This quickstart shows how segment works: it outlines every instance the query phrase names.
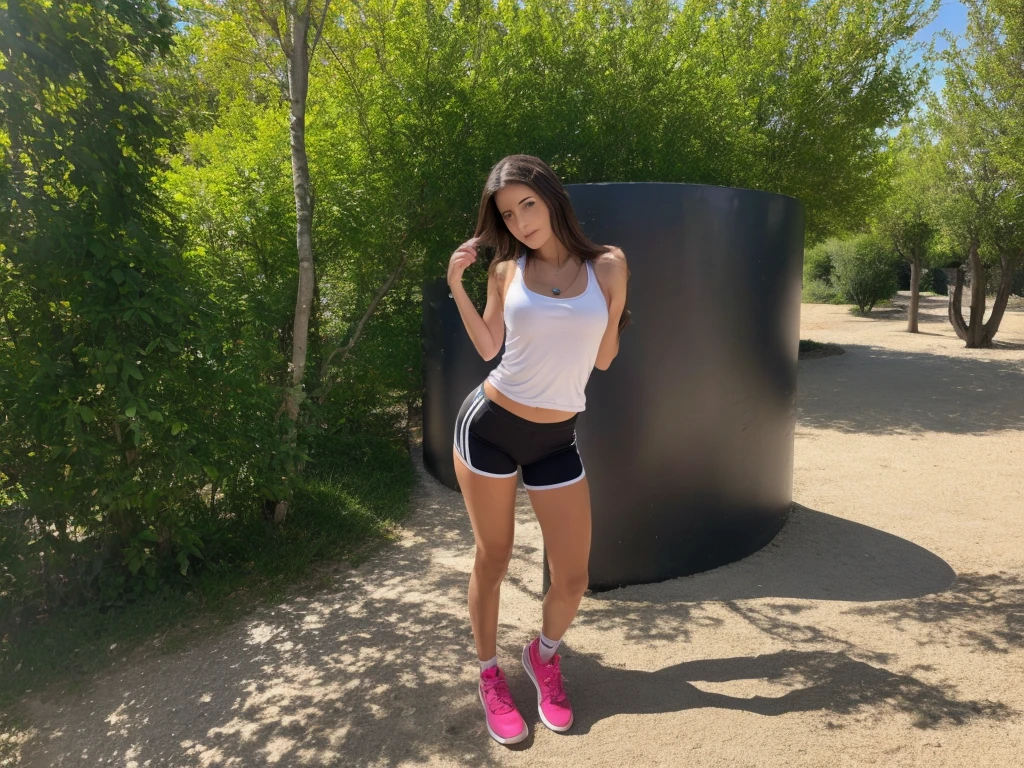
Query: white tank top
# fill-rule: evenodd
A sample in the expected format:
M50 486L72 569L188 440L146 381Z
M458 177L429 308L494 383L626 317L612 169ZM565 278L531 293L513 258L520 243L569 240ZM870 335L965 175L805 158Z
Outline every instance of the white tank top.
M587 285L582 294L569 298L558 298L537 293L526 287L523 275L526 255L517 258L514 275L504 300L505 350L499 365L489 374L488 381L501 393L520 404L572 412L585 411L585 388L594 367L600 344L608 324L608 307L590 262L586 261Z

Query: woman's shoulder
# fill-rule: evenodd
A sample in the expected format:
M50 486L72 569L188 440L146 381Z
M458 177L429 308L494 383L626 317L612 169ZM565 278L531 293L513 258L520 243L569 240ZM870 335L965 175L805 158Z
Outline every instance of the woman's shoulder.
M489 282L496 286L503 298L515 274L516 264L516 259L511 259L491 262L489 269Z
M490 263L490 272L496 277L500 279L506 277L510 271L515 269L516 259L507 259L505 260L496 260Z
M610 276L620 272L624 274L628 272L626 257L622 249L616 246L604 246L605 251L592 259L593 266L599 275L606 274Z

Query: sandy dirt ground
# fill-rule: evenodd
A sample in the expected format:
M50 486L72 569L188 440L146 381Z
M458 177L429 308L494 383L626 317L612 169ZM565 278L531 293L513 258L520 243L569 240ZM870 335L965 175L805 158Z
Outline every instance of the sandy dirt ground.
M1024 310L1009 312L992 350L966 350L946 322L944 298L927 298L919 336L907 334L901 310L882 310L872 319L854 317L844 307L804 305L801 337L841 344L847 354L800 362L793 512L781 533L764 549L743 561L688 578L587 596L563 647L563 667L576 712L574 729L562 736L545 730L537 718L532 686L516 662L522 646L540 625L542 538L521 490L515 555L502 595L499 655L531 731L530 739L510 749L488 739L476 691L477 669L464 602L474 543L460 497L423 474L402 539L356 569L337 566L335 588L260 610L220 634L171 655L156 654L101 675L79 695L34 695L25 702L31 726L21 755L24 766L345 766L382 765L679 766L1024 766Z

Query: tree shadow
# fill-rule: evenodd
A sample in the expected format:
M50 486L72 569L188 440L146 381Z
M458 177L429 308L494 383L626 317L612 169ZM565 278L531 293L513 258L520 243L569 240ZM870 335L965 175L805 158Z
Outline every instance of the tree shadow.
M411 503L415 512L400 540L356 569L338 566L334 588L289 598L273 608L261 609L219 635L173 654L140 659L99 680L80 699L34 712L40 731L24 751L26 767L135 762L256 765L397 764L445 761L462 765L492 764L499 749L486 735L477 696L472 634L465 610L466 583L473 558L473 534L460 496L427 476L417 454L420 482ZM909 713L920 728L1010 717L1012 709L997 702L958 700L949 689L881 668L891 656L860 648L800 615L811 607L796 600L899 601L862 608L895 611L879 619L934 621L939 628L956 616L957 606L974 606L972 619L1005 611L1008 597L1016 601L1012 632L1019 634L1020 584L1005 582L988 593L982 576L966 592L946 591L953 573L942 560L905 539L798 506L774 543L747 559L702 574L590 596L577 621L625 631L626 637L684 643L694 625L720 626L735 617L796 648L764 656L689 661L652 672L611 668L564 646L569 687L588 692L572 734L586 734L598 721L623 713L662 713L707 706L770 715L816 710L844 715L867 709ZM521 538L503 593L528 596L532 619L539 607L541 578L539 536ZM514 613L502 612L498 657L514 661L536 627ZM702 690L695 684L759 678L785 689L782 696L746 698ZM510 668L509 683L517 702L532 702L535 692L525 675ZM520 491L517 525L534 524L526 495ZM983 651L1010 640L1004 635L971 637ZM514 749L530 750L533 735ZM827 642L828 651L807 645ZM925 595L924 608L912 607Z
M952 647L972 646L988 653L1008 654L1024 648L1024 579L1001 571L997 573L967 573L958 575L956 582L948 591L909 602L894 602L854 607L847 612L860 616L878 617L903 631L911 628L919 632L923 624L928 630L928 641Z
M908 600L949 590L957 576L945 561L919 545L883 531L795 504L783 529L769 544L751 556L719 568L655 585L640 585L591 595L588 610L576 619L580 623L621 630L631 640L686 641L694 629L722 624L722 620L698 609L704 604L771 598L865 602ZM804 627L786 639L805 639L816 632L815 627Z
M944 323L949 324L948 315L948 298L944 296L923 296L919 297L918 325L925 323ZM910 295L899 294L892 298L890 306L878 307L864 314L856 313L857 317L872 320L884 320L888 321L899 320L906 321L909 313Z
M25 751L26 766L79 765L85 750L89 764L145 763L263 765L388 765L432 762L439 754L457 765L483 765L493 760L493 746L483 727L472 654L473 640L465 606L467 581L473 558L473 535L460 495L429 479L417 457L421 481L412 501L415 514L403 538L357 568L336 566L334 587L307 595L292 595L273 608L260 608L221 634L170 655L153 654L106 675L61 713L39 701L30 703L33 720L45 723ZM506 590L522 589L539 601L540 553L528 542L522 542ZM499 654L506 659L516 659L532 628L514 626L502 615ZM527 701L529 680L516 680L517 697ZM530 748L532 737L516 748Z
M874 434L941 432L956 434L981 434L991 431L1024 428L1024 362L1016 357L1003 359L971 358L902 351L844 343L846 354L799 365L797 402L799 426Z
M948 317L948 300L946 296L921 296L918 314L918 325L947 326L952 333L952 326ZM859 318L878 321L907 321L909 311L909 295L899 295L892 300L892 306L877 308L865 313L853 312L852 314ZM994 340L991 349L1013 351L1024 350L1024 343L1001 340L998 333ZM990 318L992 309L993 297L988 298L984 321ZM945 336L949 334L937 334L918 330L919 335ZM1020 310L1008 309L1004 317L1013 315ZM964 307L965 317L969 314L969 307ZM962 346L963 342L955 342Z
M769 546L741 561L710 571L654 585L641 585L596 595L576 621L605 629L618 629L631 642L688 642L698 629L723 627L735 617L792 649L763 656L698 660L651 672L605 667L598 659L567 651L566 672L572 687L587 691L587 709L580 712L575 729L584 734L601 719L620 714L664 713L704 707L740 710L768 716L813 710L845 716L863 711L905 713L919 729L962 724L978 719L1004 721L1021 713L1000 701L959 699L953 686L928 683L913 676L916 671L933 671L929 665L916 665L904 674L883 668L896 662L895 654L861 647L817 620L811 600L859 602L842 613L871 617L913 633L917 642L936 642L973 653L1007 654L1024 646L1024 580L1004 573L956 575L942 559L910 542L872 528L797 506L782 532ZM700 689L699 682L718 683L755 679L782 691L778 696L732 696ZM841 719L828 727L844 728Z

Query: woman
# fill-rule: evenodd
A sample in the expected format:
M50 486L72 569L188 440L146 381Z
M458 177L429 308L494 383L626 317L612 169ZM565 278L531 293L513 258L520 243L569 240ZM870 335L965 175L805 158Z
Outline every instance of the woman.
M585 406L584 388L594 367L606 370L618 352L620 331L629 321L625 308L628 271L624 254L619 248L596 245L583 234L564 187L547 164L531 155L512 155L500 161L490 173L482 195L475 235L452 253L446 278L474 347L485 360L492 360L505 342L505 352L497 368L466 399L456 420L454 455L456 472L474 531L477 555L469 584L469 611L481 669L479 692L490 735L501 744L517 743L528 735L528 728L515 706L496 656L499 593L512 551L518 466L544 537L551 582L544 600L540 634L523 649L522 664L536 687L540 719L551 730L566 731L574 718L562 683L557 646L574 617L587 584L591 527L589 487L576 445L575 421ZM461 284L464 270L477 260L477 247L495 247L496 253L489 269L486 306L481 317Z

